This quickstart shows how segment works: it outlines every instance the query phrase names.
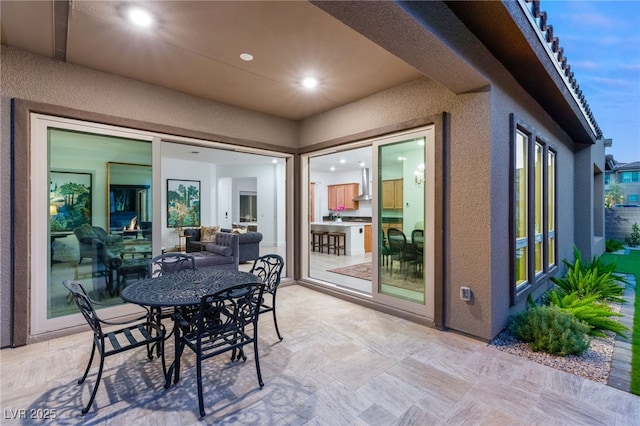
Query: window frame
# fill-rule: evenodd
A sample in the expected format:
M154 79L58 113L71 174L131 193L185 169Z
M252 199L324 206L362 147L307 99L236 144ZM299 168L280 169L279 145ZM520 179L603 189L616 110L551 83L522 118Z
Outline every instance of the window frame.
M557 216L557 197L558 151L534 128L518 118L514 113L510 115L510 206L509 210L510 250L510 301L512 306L522 301L533 291L548 280L557 270L558 225ZM516 283L516 257L522 246L522 238L517 238L516 220L518 187L516 180L517 147L520 133L526 138L526 172L527 181L524 187L526 191L526 257L526 280ZM549 177L549 163L550 153L553 158L553 182ZM536 157L543 162L537 170L540 175L536 174ZM551 218L554 227L552 232L549 228ZM536 233L536 224L541 232ZM543 222L537 224L536 217ZM550 206L550 194L553 198ZM549 245L551 236L553 244ZM536 264L536 256L540 258Z

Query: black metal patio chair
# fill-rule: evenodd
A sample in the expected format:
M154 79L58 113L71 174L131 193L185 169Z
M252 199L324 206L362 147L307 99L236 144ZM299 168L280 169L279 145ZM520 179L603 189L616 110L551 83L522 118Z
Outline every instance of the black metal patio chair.
M240 284L201 298L198 311L190 318L185 318L179 310L174 317L178 327L176 331L176 343L178 349L175 361L175 383L179 381L180 363L181 356L186 346L196 354L196 369L199 409L201 418L205 416L202 383L202 362L207 359L232 350L231 361L247 360L242 347L248 344L253 344L256 370L260 387L264 386L260 369L258 350L258 322L260 303L265 285L261 283ZM170 385L170 377L167 377L166 388Z
M261 300L260 314L272 311L275 328L279 340L283 340L279 331L276 314L276 296L277 290L281 281L281 276L284 265L284 261L282 257L276 254L267 254L256 259L250 271L254 275L258 276L265 285L264 293L270 295L271 301Z
M173 273L188 270L197 270L194 256L182 253L166 253L157 256L147 261L147 274L149 278L157 277L169 273Z
M132 320L121 322L109 321L99 318L94 308L94 303L88 296L81 284L76 281L66 280L62 283L70 292L76 304L93 332L93 343L90 357L83 376L77 383L82 384L88 375L96 350L100 358L100 362L95 384L88 405L81 410L83 415L88 412L95 398L102 375L105 358L138 347L147 346L147 356L150 361L153 357L152 345L158 345L160 356L162 360L163 376L166 376L166 366L164 354L164 348L165 328L160 324L156 324L150 321L148 312L143 316ZM103 325L107 326L118 325L126 325L126 327L108 332L103 332Z

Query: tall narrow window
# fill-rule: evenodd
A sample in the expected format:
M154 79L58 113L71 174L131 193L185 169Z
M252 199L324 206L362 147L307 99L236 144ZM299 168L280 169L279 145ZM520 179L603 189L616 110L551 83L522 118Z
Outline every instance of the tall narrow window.
M528 136L519 130L516 132L515 161L515 247L516 252L515 257L515 278L516 286L520 286L527 283L528 271L528 176L527 172L528 154Z
M544 177L543 172L543 153L544 149L542 145L538 143L535 144L534 159L534 180L535 184L534 215L534 249L535 253L534 268L535 274L537 275L543 272L543 264L544 260L543 251L544 251L543 244L543 208L544 204L543 193L543 181Z
M547 213L548 223L547 227L548 233L548 266L550 268L556 265L556 240L555 229L556 225L555 210L555 201L556 191L555 187L556 183L556 155L553 151L549 150L547 155L548 159L547 171L548 175L547 186Z
M556 152L551 149L545 139L534 130L523 123L516 122L513 115L512 151L513 166L512 173L513 178L512 189L512 207L513 221L511 225L513 237L513 285L511 289L512 302L515 303L525 297L533 288L546 280L548 274L556 265L556 176Z

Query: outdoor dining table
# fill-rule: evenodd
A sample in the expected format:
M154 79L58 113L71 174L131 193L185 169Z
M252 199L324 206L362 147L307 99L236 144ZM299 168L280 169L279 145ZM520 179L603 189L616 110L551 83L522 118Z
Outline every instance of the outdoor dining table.
M219 270L188 270L162 275L158 277L144 279L131 284L122 290L120 296L124 301L152 308L181 307L194 307L199 305L203 296L212 294L238 284L261 282L259 277L248 272L239 271ZM176 361L175 357L167 372L165 387L169 387ZM175 353L178 357L178 326L174 320L174 333L176 340ZM155 319L159 322L161 318L157 314ZM176 372L176 382L178 373Z

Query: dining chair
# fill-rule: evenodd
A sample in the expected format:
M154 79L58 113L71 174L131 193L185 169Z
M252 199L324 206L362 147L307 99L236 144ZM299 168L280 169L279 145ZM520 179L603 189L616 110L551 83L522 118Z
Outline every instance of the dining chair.
M268 312L272 312L275 327L277 335L281 342L283 339L279 331L276 313L276 294L281 281L281 276L284 265L284 259L280 256L276 254L268 254L254 259L254 264L249 272L259 277L265 285L264 293L270 295L270 302L261 298L260 314Z
M264 386L260 369L258 350L258 320L261 300L265 284L259 283L248 283L237 285L201 298L198 311L190 318L186 318L178 311L174 317L177 324L176 333L176 340L177 350L175 362L175 383L179 381L180 363L181 356L186 346L196 354L196 372L199 408L201 418L205 416L202 383L202 362L207 359L232 350L231 361L247 360L242 347L248 344L253 344L256 370L260 387ZM169 377L165 386L169 385Z
M94 302L89 297L80 282L65 279L62 284L68 289L86 321L93 331L93 343L90 357L83 376L77 383L82 384L87 377L97 349L100 358L100 362L95 384L88 405L81 410L83 415L88 412L95 398L101 378L106 357L139 347L147 346L147 356L150 361L153 357L152 345L158 345L160 357L162 361L163 377L167 374L164 352L165 327L161 325L151 322L147 311L144 316L132 320L121 322L109 321L99 318L94 308ZM126 327L104 333L103 326L126 325Z
M412 252L408 246L405 234L400 230L396 228L389 228L387 232L387 236L390 252L391 265L390 266L390 273L393 273L393 264L394 260L398 260L400 263L400 271L403 267L407 267L407 263L415 259L415 253Z
M147 276L150 278L158 277L187 270L197 270L194 256L182 253L165 253L152 258L147 261ZM152 309L152 316L155 316L158 322L163 319L171 318L174 314L175 309L172 307L156 307ZM173 330L165 337L170 338L173 332Z
M164 275L168 273L173 273L185 270L197 270L194 256L182 253L165 253L152 258L147 261L147 274L149 278L152 278Z

